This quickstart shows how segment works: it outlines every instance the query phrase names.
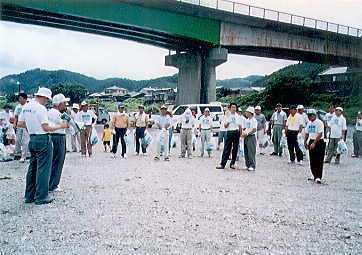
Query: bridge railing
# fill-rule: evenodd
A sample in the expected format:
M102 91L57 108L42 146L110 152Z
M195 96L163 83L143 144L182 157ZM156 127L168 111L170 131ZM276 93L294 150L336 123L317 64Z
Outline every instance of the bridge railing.
M290 13L277 11L265 8L258 7L241 3L235 2L228 0L176 0L182 2L193 4L200 6L212 8L219 10L256 17L265 19L270 20L292 24L315 29L327 31L357 37L362 37L362 30L358 28L353 27L325 21L317 19L296 15Z

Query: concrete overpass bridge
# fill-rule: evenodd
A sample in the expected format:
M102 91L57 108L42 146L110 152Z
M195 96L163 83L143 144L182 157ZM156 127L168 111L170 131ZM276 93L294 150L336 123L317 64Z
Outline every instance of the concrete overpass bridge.
M286 13L237 3L227 0L70 0L0 0L0 19L14 22L39 25L84 32L97 34L130 40L165 48L176 52L176 54L167 56L165 60L167 66L176 66L179 70L178 92L177 104L215 101L215 92L216 80L215 67L227 61L227 53L265 57L362 67L362 30L360 29Z

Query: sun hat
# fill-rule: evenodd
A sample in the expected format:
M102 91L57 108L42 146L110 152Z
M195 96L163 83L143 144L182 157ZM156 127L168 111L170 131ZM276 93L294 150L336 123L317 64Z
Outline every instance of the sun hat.
M247 112L254 114L255 114L255 110L254 107L250 106L246 109L246 113Z
M51 100L52 99L51 95L52 97L52 93L50 89L43 87L39 87L38 91L36 92L38 93L33 94L36 96L45 97Z
M260 107L259 105L255 107L255 110L261 110L261 105Z
M52 102L54 105L58 105L62 103L65 103L70 101L70 98L66 98L63 94L60 93L60 94L55 95L52 100Z
M78 109L79 111L80 108L78 104L74 103L72 106L72 109Z
M339 111L343 112L343 108L341 107L336 107L335 110L341 110Z

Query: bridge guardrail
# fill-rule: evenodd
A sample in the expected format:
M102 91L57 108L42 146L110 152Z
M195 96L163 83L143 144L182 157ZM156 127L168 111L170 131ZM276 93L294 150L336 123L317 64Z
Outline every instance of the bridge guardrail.
M229 12L237 14L241 14L275 21L297 25L305 27L312 28L325 31L357 37L362 37L362 29L321 20L302 16L289 13L269 9L226 0L175 0L177 1L215 9Z

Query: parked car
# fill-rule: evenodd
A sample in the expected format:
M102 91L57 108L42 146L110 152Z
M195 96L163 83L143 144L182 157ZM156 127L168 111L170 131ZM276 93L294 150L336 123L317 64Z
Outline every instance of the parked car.
M213 118L212 129L213 133L217 135L219 133L220 127L220 116L223 116L223 109L221 105L222 104L187 104L185 105L181 105L177 107L173 110L173 117L176 119L180 118L181 116L185 111L188 107L191 111L195 113L195 116L198 121L201 116L202 116L205 109L208 108L210 109L210 113ZM180 132L181 126L181 125L178 120L173 128L177 131L175 132Z

